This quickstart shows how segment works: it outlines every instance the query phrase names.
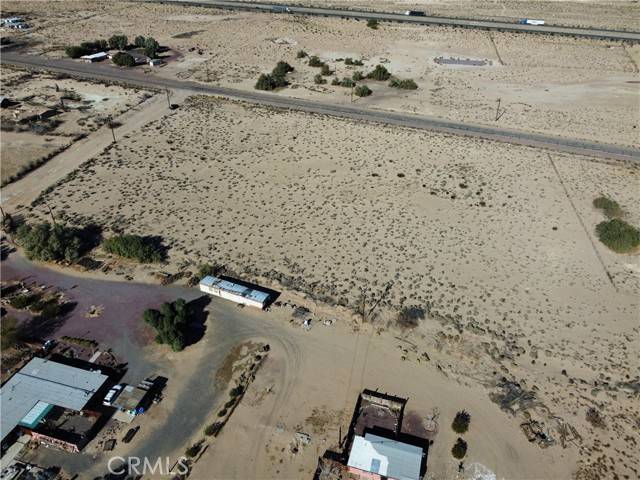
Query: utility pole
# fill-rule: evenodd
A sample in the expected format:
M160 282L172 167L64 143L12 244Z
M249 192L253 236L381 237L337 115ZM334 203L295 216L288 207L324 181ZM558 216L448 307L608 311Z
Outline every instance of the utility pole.
M112 135L113 139L113 142L116 143L116 139L115 135L111 116L108 116L108 124L111 130Z

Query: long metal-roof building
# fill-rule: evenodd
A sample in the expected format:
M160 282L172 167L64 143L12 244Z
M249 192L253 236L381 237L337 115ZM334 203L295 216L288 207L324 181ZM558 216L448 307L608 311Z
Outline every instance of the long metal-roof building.
M47 406L56 406L80 412L107 380L107 376L96 371L89 371L41 358L33 358L28 364L6 382L0 390L0 429L2 441L17 425L33 426L51 409Z
M269 293L248 287L242 284L212 276L206 276L200 282L199 286L200 290L206 293L234 301L240 304L248 305L260 308L265 308L269 299Z

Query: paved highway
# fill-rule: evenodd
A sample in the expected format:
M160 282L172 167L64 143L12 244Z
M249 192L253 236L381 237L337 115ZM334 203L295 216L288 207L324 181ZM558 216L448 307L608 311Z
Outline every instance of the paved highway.
M501 21L481 20L427 16L422 17L391 13L368 11L361 11L330 8L307 7L296 5L287 5L290 14L326 16L363 20L374 19L382 21L402 22L416 24L445 26L526 33L531 33L583 37L597 39L623 41L633 43L640 43L640 32L610 30L593 28L584 28L548 25L536 26ZM281 7L286 4L259 3L224 0L133 0L154 3L173 3L195 6L267 12L274 12L274 8Z
M539 148L606 159L640 162L640 149L585 140L565 138L552 135L520 131L506 128L464 123L428 116L424 116L369 109L352 105L342 105L305 100L277 94L270 94L254 91L246 91L223 87L210 86L183 80L162 78L133 69L118 68L107 64L89 64L71 60L46 59L41 57L8 53L4 53L0 58L2 64L63 73L84 78L104 81L119 82L144 88L180 90L191 93L219 96L280 108L352 119L440 132Z

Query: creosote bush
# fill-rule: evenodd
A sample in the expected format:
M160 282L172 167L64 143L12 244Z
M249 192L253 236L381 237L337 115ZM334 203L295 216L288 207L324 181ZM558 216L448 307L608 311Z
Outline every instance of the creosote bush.
M321 67L325 64L319 58L319 57L314 55L309 58L308 65L312 67Z
M329 76L333 74L328 64L323 64L321 68L321 75L325 76Z
M365 78L363 73L360 71L355 71L352 76L352 80L357 81L363 80Z
M414 306L406 306L401 309L398 314L396 322L400 328L405 329L411 329L417 327L419 323L419 321L425 319L425 313L424 309L418 306L412 305Z
M371 95L372 94L372 90L368 87L365 85L358 85L354 90L354 94L360 97L366 97Z
M327 82L327 80L320 74L316 74L314 77L314 83L319 85L322 84L326 84Z
M388 81L391 76L390 72L382 65L378 65L367 75L367 79L368 78L379 81Z
M598 196L593 202L594 207L598 209L602 210L606 217L610 219L615 218L621 217L623 213L622 209L618 203L614 200L604 196Z
M414 90L418 88L418 87L414 80L410 79L404 79L402 80L395 78L390 79L389 87L407 90Z
M640 244L640 231L625 221L617 218L599 223L596 227L596 232L600 241L612 250L618 253L627 253L636 249Z
M306 52L303 50L299 50L296 55L296 58L300 59L304 58L308 56Z

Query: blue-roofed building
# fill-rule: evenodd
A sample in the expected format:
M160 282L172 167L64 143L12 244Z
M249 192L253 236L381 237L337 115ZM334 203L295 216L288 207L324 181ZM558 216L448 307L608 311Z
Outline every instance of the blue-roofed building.
M240 304L252 306L263 309L267 304L269 300L269 293L255 289L234 281L211 276L206 276L199 282L199 287L202 292L228 299Z

